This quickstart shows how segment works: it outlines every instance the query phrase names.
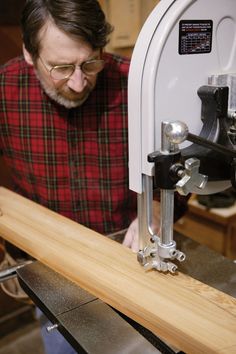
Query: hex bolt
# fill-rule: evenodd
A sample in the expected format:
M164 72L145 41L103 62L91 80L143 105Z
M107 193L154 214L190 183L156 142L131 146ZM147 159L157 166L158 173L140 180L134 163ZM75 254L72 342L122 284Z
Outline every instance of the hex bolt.
M49 333L53 331L58 328L59 325L57 323L52 325L51 325L47 327L46 326L46 331Z

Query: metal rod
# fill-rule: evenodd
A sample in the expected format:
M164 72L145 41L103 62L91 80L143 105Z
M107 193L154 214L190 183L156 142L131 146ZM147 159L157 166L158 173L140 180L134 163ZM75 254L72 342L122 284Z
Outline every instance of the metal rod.
M236 156L236 151L225 147L224 146L207 140L199 136L197 136L191 133L188 133L187 138L187 140L197 144L213 150L225 155L227 155L235 158Z
M160 208L160 228L161 226L160 235L160 244L163 245L171 245L173 242L173 228L174 206L174 191L172 190L161 189L160 202L161 207Z
M144 175L144 179L146 195L146 210L147 228L148 232L151 237L152 237L156 234L155 233L152 228L153 220L153 180L151 176Z
M22 262L13 266L11 266L0 271L0 283L1 283L17 276L17 270L21 268L27 264L33 263L32 262L31 260L27 260L27 261Z
M161 189L160 192L160 244L163 245L169 245L173 243L173 221L174 199L174 191L172 190ZM167 152L169 153L173 147L173 143L172 145L170 141L166 136L165 131L166 126L170 123L166 122L162 122L162 126L161 127L162 131L161 150L163 152Z
M152 229L152 218L153 210L152 206L153 198L153 185L152 178L151 176L143 175L142 178L143 188L143 192L142 194L138 194L138 200L137 198L138 206L138 211L139 233L139 249L142 250L149 244L150 238L150 237L154 236L154 233Z
M148 238L149 240L147 229L146 210L146 196L144 192L142 194L138 194L137 200L138 204L138 215L139 235L139 250L144 250L144 249L148 244Z

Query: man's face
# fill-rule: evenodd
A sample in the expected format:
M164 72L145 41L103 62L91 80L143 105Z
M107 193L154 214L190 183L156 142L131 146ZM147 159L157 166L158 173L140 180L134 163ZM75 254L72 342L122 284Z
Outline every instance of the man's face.
M43 88L50 98L67 108L71 108L79 106L87 99L90 93L94 88L96 84L97 74L88 75L83 73L79 65L85 61L93 59L99 59L100 55L100 51L98 50L94 51L89 45L81 40L71 38L66 34L60 30L52 23L48 22L43 28L40 33L40 57L34 63L29 53L24 49L25 58L27 62L34 65L36 73L40 81ZM72 64L77 65L75 70L69 78L57 80L51 77L50 72L53 66L64 65L67 64Z

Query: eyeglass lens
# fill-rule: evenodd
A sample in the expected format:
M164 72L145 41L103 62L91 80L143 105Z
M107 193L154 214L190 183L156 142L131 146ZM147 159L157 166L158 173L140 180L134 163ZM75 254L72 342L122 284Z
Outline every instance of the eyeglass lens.
M67 64L69 65L59 65L52 68L50 72L52 78L56 80L65 79L69 78L73 73L75 70L76 66L72 64ZM82 63L80 67L84 74L90 75L99 73L104 68L105 62L104 60L91 60L83 63Z

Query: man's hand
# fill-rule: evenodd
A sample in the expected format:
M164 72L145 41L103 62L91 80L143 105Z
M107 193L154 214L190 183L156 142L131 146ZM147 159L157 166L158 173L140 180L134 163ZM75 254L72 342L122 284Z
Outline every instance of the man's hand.
M125 237L123 241L123 245L132 249L133 252L138 252L139 250L139 242L138 238L139 234L138 229L138 218L137 218L133 220L133 221L130 225L125 235Z
M133 220L133 221L130 225L125 235L125 237L122 244L132 249L133 252L138 252L139 250L139 237L138 218L137 218ZM155 233L159 232L160 224L160 203L157 201L153 201L153 217L152 228Z

